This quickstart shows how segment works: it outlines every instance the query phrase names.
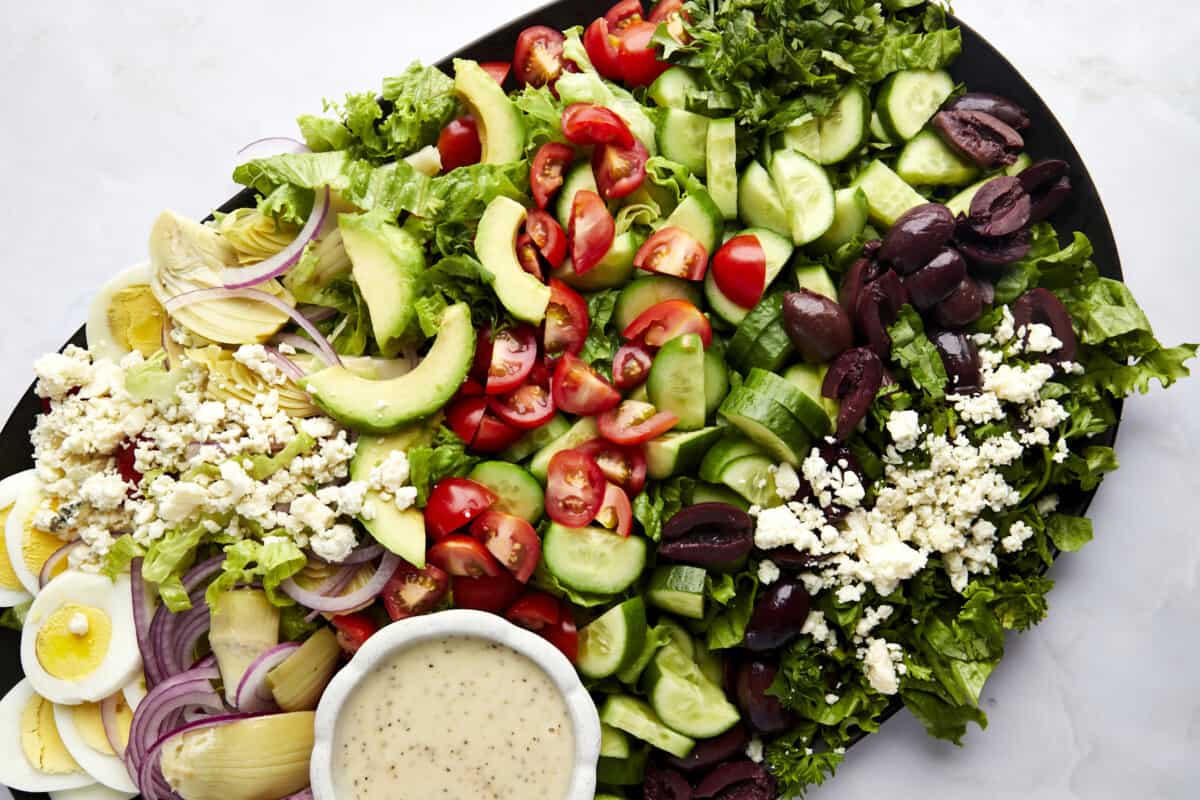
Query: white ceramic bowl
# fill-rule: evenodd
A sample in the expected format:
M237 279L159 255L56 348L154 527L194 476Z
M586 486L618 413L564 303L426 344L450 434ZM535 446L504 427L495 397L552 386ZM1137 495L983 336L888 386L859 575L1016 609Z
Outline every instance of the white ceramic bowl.
M335 796L332 759L337 717L346 701L362 679L390 656L420 642L453 636L479 638L503 645L529 658L547 674L563 695L574 731L575 755L569 789L563 800L593 800L600 741L600 724L597 710L589 694L580 681L574 668L559 650L541 637L492 614L470 610L450 610L391 623L373 635L326 688L316 712L314 747L310 770L311 787L315 800L346 800Z

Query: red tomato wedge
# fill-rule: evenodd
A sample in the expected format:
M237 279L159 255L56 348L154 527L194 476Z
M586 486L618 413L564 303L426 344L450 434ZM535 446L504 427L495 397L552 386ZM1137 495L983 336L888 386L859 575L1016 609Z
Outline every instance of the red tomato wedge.
M437 144L443 172L448 172L458 167L479 163L482 153L482 146L476 121L471 116L464 116L451 121L440 132Z
M526 323L515 327L502 330L496 334L493 340L491 356L485 391L489 394L503 394L514 390L523 384L538 359L538 349L536 331Z
M604 438L621 445L636 445L654 439L673 428L678 422L678 417L671 412L661 412L652 404L634 400L625 400L617 407L598 415L597 422L599 431Z
M635 266L644 270L689 280L698 281L703 279L706 271L708 255L704 247L695 237L678 227L671 226L657 230L639 249L634 260Z
M629 497L635 497L641 492L645 485L647 470L647 462L641 446L624 446L615 444L603 438L597 438L580 445L577 449L591 456L596 462L608 481L622 487Z
M649 347L657 348L674 338L691 332L699 335L705 348L710 347L712 340L712 325L700 310L690 302L677 298L655 304L641 314L622 332L622 336L629 340L640 342Z
M588 335L590 324L586 300L580 294L557 279L551 279L549 283L551 294L544 321L543 348L547 357L555 358L565 353L576 354L581 351Z
M742 308L752 308L759 302L765 289L766 269L766 255L757 237L749 234L732 237L716 251L712 263L713 277L718 287L727 298Z
M522 430L530 430L539 427L547 422L554 416L556 409L550 389L544 385L528 382L510 393L489 399L489 409L504 422Z
M509 425L494 414L491 410L487 408L482 415L479 429L474 439L470 444L472 450L483 453L494 453L504 450L522 436L522 430Z
M595 192L588 190L579 190L574 196L569 225L569 234L572 260L575 273L581 275L595 267L603 258L611 247L615 237L615 221L601 197Z
M555 522L570 527L583 527L593 520L601 507L607 483L602 472L593 458L578 450L566 450L558 453L551 459L548 469L545 497L546 514Z
M430 535L436 539L442 538L465 526L473 519L481 514L496 502L497 497L491 490L479 483L465 478L449 477L441 480L434 486L424 511L426 527Z
M478 434L482 421L483 414L487 407L487 400L483 396L482 387L472 381L468 381L464 386L472 385L472 392L475 387L479 387L478 394L466 394L451 403L446 410L446 421L451 430L469 446Z
M686 44L691 38L684 29L683 20L687 18L682 8L684 0L662 0L653 7L648 20L654 24L666 23L669 34L679 42Z
M449 588L449 575L437 566L429 564L421 570L409 564L403 564L385 586L381 593L385 608L390 618L394 621L429 612L433 610L445 596Z
M498 84L503 85L511 69L511 62L501 61L480 62L480 67L492 77Z
M497 576L467 577L453 577L452 582L453 601L455 607L471 609L501 614L524 592L524 585L502 568Z
M621 41L618 58L622 75L625 83L633 87L648 86L671 66L667 61L659 61L656 46L651 42L658 26L657 22L641 21L628 24L618 34Z
M578 659L579 639L576 625L571 615L570 608L563 603L562 616L558 625L547 628L541 632L542 636L561 651L573 665Z
M590 103L574 103L566 108L562 114L561 125L563 135L571 142L578 145L595 145L615 143L623 147L632 147L635 139L628 126L622 118L608 108Z
M543 592L528 592L511 605L506 614L506 618L511 622L532 631L539 632L551 627L559 625L561 618L561 610L559 600L552 596Z
M567 250L567 237L561 226L556 219L541 209L528 212L525 224L525 231L537 246L541 254L553 269L559 267L565 258Z
M534 276L541 281L545 281L538 247L528 233L523 232L517 236L515 248L518 261L524 271Z
M363 611L350 614L335 616L330 620L336 631L336 640L345 652L352 654L357 652L374 633L378 631L379 627L371 616Z
M510 426L489 410L489 397L479 396L463 396L452 402L446 409L446 420L452 431L472 449L482 452L496 452L504 449L514 442L522 433L520 429Z
M643 20L643 8L640 0L621 0L606 12L604 18L610 28L615 31L619 31L629 25Z
M649 155L644 145L635 138L633 146L628 148L613 144L598 146L593 150L592 163L593 172L600 194L607 200L622 198L632 193L643 184L646 174L646 165Z
M622 391L629 391L644 383L648 376L653 358L649 350L641 344L634 342L627 342L618 349L613 360L613 378L615 386Z
M617 81L622 79L620 60L620 39L612 32L605 18L601 17L597 19L587 28L583 37L583 42L589 58L593 65L602 76L610 80Z
M613 483L608 483L601 507L594 521L601 526L624 537L630 536L632 522L632 510L629 498L624 490Z
M539 208L545 209L553 196L562 185L564 172L574 159L575 151L569 145L558 142L549 142L540 146L531 164L530 182L534 198Z
M563 69L563 60L562 55L565 38L561 32L545 26L534 26L525 29L518 37L512 66L516 79L523 85L541 86L553 84L561 74Z
M531 578L541 555L541 542L531 524L523 518L497 511L488 511L471 523L471 534L482 542L491 555L519 581L525 584Z
M480 541L469 536L455 534L445 537L433 545L427 552L427 560L450 575L457 577L476 577L487 576L494 577L503 571L501 566Z
M586 363L573 354L565 353L556 366L552 382L553 399L557 408L572 414L588 416L600 413L616 406L621 400L620 392Z

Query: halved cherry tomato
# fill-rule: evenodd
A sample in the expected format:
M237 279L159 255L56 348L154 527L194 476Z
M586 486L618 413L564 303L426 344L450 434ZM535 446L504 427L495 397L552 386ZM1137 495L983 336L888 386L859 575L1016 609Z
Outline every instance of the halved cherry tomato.
M629 498L623 489L610 482L607 486L601 507L594 521L603 527L625 537L629 536L632 522L632 510Z
M567 249L567 240L566 235L558 221L544 210L535 210L528 213L525 224L525 231L537 246L543 256L553 269L559 267L565 258Z
M683 20L687 18L682 8L683 0L661 0L653 8L648 18L649 21L657 24L665 22L669 33L676 40L685 44L690 41L690 37L684 29Z
M479 540L468 536L456 534L445 537L435 544L427 551L427 560L453 577L468 577L495 576L501 574L503 568Z
M503 612L524 592L524 586L505 570L501 570L497 576L467 577L453 577L452 582L453 599L455 607L479 610L498 614Z
M538 248L528 233L523 232L517 236L515 248L518 261L524 271L534 276L540 281L544 281L544 277Z
M615 237L615 221L601 197L595 192L588 190L578 190L574 196L569 225L569 234L574 272L580 276L595 267L603 258L611 247Z
M622 79L620 63L620 40L612 33L606 20L602 16L591 23L586 30L582 40L589 58L601 76L616 81Z
M477 436L482 423L483 415L487 407L487 399L483 395L482 386L477 394L464 395L450 404L446 410L446 422L453 432L469 446ZM480 385L472 381L468 381L464 387L471 383L474 387Z
M468 377L460 386L453 399L456 400L469 397L481 396L485 394L484 388L481 382Z
M378 631L379 627L371 616L363 612L357 612L350 614L335 616L330 620L336 631L336 640L345 652L352 654L357 652L374 633Z
M563 135L571 142L578 145L595 145L615 143L623 147L632 147L635 139L628 126L622 118L608 108L590 103L575 103L568 106L562 114L561 125Z
M540 146L532 161L530 179L533 196L539 208L546 208L550 200L562 185L564 172L574 159L575 151L569 145L558 142L549 142Z
M627 148L612 144L598 146L593 150L592 163L593 172L600 194L607 200L622 198L630 194L643 184L646 173L646 165L649 155L645 147L640 141L635 139L634 146Z
M471 368L469 372L470 379L486 385L491 364L493 343L492 331L490 325L482 328L478 331L475 351Z
M602 438L597 438L580 445L577 449L589 455L594 459L609 482L617 485L624 489L628 497L635 497L641 492L645 485L647 470L647 462L641 446L622 446Z
M513 63L515 77L523 85L542 86L554 83L561 74L563 67L562 52L565 38L561 32L545 26L533 26L524 30L517 39Z
M522 430L530 430L539 427L547 422L554 416L556 409L550 389L545 386L528 382L509 393L489 399L489 409L506 423Z
M657 51L652 39L658 27L658 22L643 21L629 24L619 33L621 44L619 50L619 61L624 82L633 87L649 85L671 66L668 62L659 60Z
M688 280L698 281L703 279L706 271L708 255L703 245L692 235L680 228L673 226L658 229L639 249L634 260L635 266L641 269Z
M629 25L643 20L643 11L641 0L621 0L607 11L604 18L610 28L615 31L619 31Z
M495 503L498 496L485 486L469 479L456 477L449 477L441 480L434 486L424 511L425 522L429 534L436 539L442 538L465 526Z
M712 340L712 325L699 309L690 302L677 298L655 304L641 314L622 332L622 336L627 339L641 342L650 347L657 348L674 338L689 333L694 333L700 336L705 348L710 347Z
M727 298L742 308L752 308L758 303L764 291L766 274L766 255L757 237L746 234L733 237L717 250L712 263L713 277L718 287Z
M492 556L520 582L525 583L531 578L541 555L541 542L531 524L523 518L502 512L490 510L472 522L471 534L481 541Z
M483 453L494 453L504 450L522 436L523 431L508 424L492 412L489 407L482 415L479 429L474 439L470 443L470 448L475 451Z
M407 563L402 565L391 579L385 585L381 593L384 605L390 618L394 621L429 612L433 610L446 594L449 588L450 577L445 571L430 563L421 570Z
M538 348L535 330L530 326L524 324L499 331L494 338L486 385L486 392L493 395L510 392L523 384L538 359Z
M503 85L511 69L511 62L500 61L480 62L480 67L492 77L498 84Z
M674 413L660 411L652 404L634 400L625 400L619 406L598 416L597 423L599 431L606 439L621 445L631 445L640 444L655 438L667 432L678 423L678 418Z
M440 155L443 173L459 167L479 163L482 153L482 146L476 121L471 116L464 116L453 120L446 125L439 135L437 146Z
M472 449L482 452L497 452L507 447L520 437L522 431L509 425L490 411L487 396L467 396L456 400L447 407L446 420L452 431Z
M586 300L577 292L557 279L551 279L549 283L551 294L545 316L543 342L544 351L547 357L555 358L565 353L576 354L581 351L589 332L590 322Z
M561 607L558 599L543 592L528 592L511 605L506 614L506 618L515 624L532 631L540 632L550 627L559 625L561 618Z
M560 409L569 413L588 416L600 413L616 406L621 400L620 392L586 363L573 354L564 353L556 366L552 382L552 388L555 405Z
M561 651L572 664L578 660L579 639L576 625L570 611L569 607L563 605L561 618L558 625L549 627L541 631L542 636Z
M591 522L601 508L607 483L602 472L593 458L578 450L566 450L555 454L549 463L545 496L546 514L555 522L570 527L582 527Z
M623 391L629 391L644 383L647 378L652 362L652 355L644 345L634 342L627 342L618 349L614 357L612 370L614 382L617 388Z

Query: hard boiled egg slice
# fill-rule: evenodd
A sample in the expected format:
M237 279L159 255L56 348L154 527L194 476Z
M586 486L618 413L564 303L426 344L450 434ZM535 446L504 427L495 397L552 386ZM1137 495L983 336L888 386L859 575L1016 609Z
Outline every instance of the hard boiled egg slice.
M47 792L52 800L130 800L137 793L120 792L100 784L93 784L81 788Z
M141 670L142 664L134 626L130 580L126 574L113 581L106 576L71 570L56 577L36 596L30 607L21 635L21 660L23 670L37 692L53 702L69 705L97 701L119 691L133 680Z
M114 749L105 730L102 719L100 703L85 703L76 706L54 705L54 716L60 736L67 750L84 771L101 784L122 792L136 792L137 788L129 775L124 761ZM127 744L133 714L119 690L114 696L116 703L115 715L122 748Z
M46 561L68 542L51 533L34 528L33 519L45 497L36 478L32 478L21 490L5 521L4 538L9 563L24 590L33 596L39 593L39 575ZM57 575L66 569L65 558L52 574Z
M116 361L135 349L148 357L161 349L161 334L166 313L151 290L152 271L149 263L144 263L124 270L106 283L92 301L85 330L89 349L98 356Z
M0 537L6 538L6 524L19 498L36 485L36 477L33 470L28 470L0 480ZM6 545L0 549L0 607L6 608L18 605L31 599L32 595L25 587L17 572Z
M124 687L122 691L125 701L131 711L136 711L138 706L148 693L144 674L139 673L134 680Z
M94 779L83 771L67 750L58 732L52 704L37 694L29 680L21 680L0 701L0 729L3 733L3 740L11 743L0 750L0 783L17 790L29 792L44 792L79 788L94 783Z

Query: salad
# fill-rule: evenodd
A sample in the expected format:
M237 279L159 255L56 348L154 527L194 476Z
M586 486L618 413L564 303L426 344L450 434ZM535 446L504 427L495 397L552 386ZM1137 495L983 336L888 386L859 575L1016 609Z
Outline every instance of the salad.
M509 62L454 61L452 74L419 65L298 122L302 138L234 169L248 202L201 224L165 211L150 230L149 262L117 275L94 301L86 341L35 363L43 410L32 433L35 468L0 481L2 621L20 631L24 680L0 702L0 726L18 732L21 748L0 760L0 782L22 790L189 799L306 797L316 704L338 668L384 624L453 607L486 610L543 636L570 659L592 693L603 723L597 799L789 798L830 777L850 745L903 705L935 736L960 743L969 723L987 724L978 699L1011 630L1025 630L1046 616L1052 558L1091 540L1091 522L1066 511L1118 464L1104 436L1122 397L1183 378L1197 345L1162 346L1125 284L1103 276L1082 233L1060 238L1053 216L1071 200L1071 164L1024 148L1031 116L1013 100L964 88L948 72L962 46L943 6L918 0L745 0L713 3L623 0L584 27L524 29Z

